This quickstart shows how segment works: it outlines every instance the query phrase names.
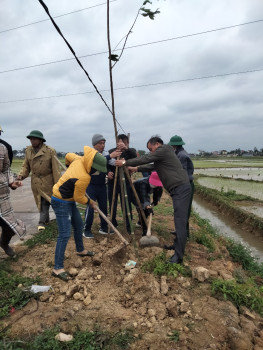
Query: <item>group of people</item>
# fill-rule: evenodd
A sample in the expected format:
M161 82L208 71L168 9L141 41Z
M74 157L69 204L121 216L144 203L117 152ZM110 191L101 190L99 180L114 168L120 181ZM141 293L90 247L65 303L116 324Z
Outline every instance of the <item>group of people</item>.
M176 135L171 138L168 144L164 144L163 140L158 136L151 137L147 142L148 154L138 157L135 149L129 147L129 138L124 134L117 135L117 147L105 152L106 139L100 134L95 134L92 138L92 147L85 146L83 157L70 152L66 156L65 163L68 168L62 176L59 163L55 150L45 144L45 139L41 131L33 130L26 136L32 144L26 150L24 162L16 180L10 178L10 157L7 146L2 144L0 150L4 152L0 159L1 187L8 186L14 189L22 185L22 181L31 174L31 185L35 200L40 213L38 231L44 230L49 220L49 211L50 203L55 213L59 232L55 252L55 264L52 275L66 281L69 277L64 268L64 253L73 227L76 249L78 256L91 256L95 253L84 248L83 238L93 238L92 226L96 204L107 217L108 213L107 207L109 202L111 221L116 228L118 224L116 217L117 207L117 200L124 182L126 186L126 205L122 205L126 226L126 231L131 234L132 202L136 207L139 219L138 223L142 228L142 235L146 234L147 227L144 219L149 215L160 200L163 187L169 192L173 202L175 230L171 233L175 235L173 246L163 246L175 251L169 263L182 263L187 237L189 233L189 218L194 187L193 180L193 164L188 154L183 147L184 143L181 137ZM9 224L4 215L2 196L1 198L1 220L2 234L0 240L0 245L11 257L14 253L9 244L11 238L19 224ZM104 219L100 216L99 234L109 234L113 233ZM87 204L84 223L77 208L76 203ZM148 176L137 179L132 185L129 173L140 172ZM122 167L127 167L128 171L123 171L123 181L117 175ZM5 229L6 222L10 230ZM153 193L153 201L149 198Z

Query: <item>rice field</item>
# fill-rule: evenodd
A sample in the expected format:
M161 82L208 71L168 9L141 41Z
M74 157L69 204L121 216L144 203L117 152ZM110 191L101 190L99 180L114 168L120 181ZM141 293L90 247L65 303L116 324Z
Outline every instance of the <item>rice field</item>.
M263 168L255 167L248 167L242 168L240 167L236 168L228 167L230 168L225 167L227 168L199 168L195 169L195 174L200 174L210 176L220 177L224 177L236 179L250 180L257 181L263 181Z
M203 186L208 188L215 189L219 191L229 192L230 191L236 191L236 193L246 195L262 201L263 201L263 182L247 181L223 178L208 177L204 177L202 176L197 179L198 183Z

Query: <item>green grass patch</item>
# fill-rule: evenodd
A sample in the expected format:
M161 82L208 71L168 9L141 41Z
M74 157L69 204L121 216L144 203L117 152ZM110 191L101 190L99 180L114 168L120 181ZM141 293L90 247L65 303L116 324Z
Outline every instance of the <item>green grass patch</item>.
M33 278L24 277L19 274L14 274L11 270L10 265L6 264L9 262L4 262L0 264L0 286L1 284L0 292L0 318L7 316L10 312L12 308L16 309L20 309L28 303L31 298L34 294L26 290L33 284L39 284L41 280L37 277ZM19 283L23 285L23 288L18 288Z
M131 330L123 330L113 333L108 332L97 329L93 331L79 331L73 334L73 340L68 342L61 342L55 339L55 335L59 333L58 327L48 330L31 340L25 342L20 340L12 341L5 339L0 340L0 348L4 350L23 350L87 350L126 350L135 339Z
M52 241L56 241L58 236L58 230L57 228L56 221L52 221L47 225L45 230L40 232L41 233L36 233L33 237L27 240L26 240L24 244L30 248L35 247L33 246L41 244L46 244Z
M180 340L179 339L180 334L178 330L175 330L171 333L173 334L169 336L170 340L176 343Z
M190 238L191 240L203 245L208 248L209 253L210 252L214 252L216 247L215 240L219 237L217 233L215 228L211 225L209 221L205 219L202 219L197 213L193 212L192 212L191 216L194 223L198 225L199 229L191 233Z
M253 275L258 275L263 278L263 263L259 264L255 258L251 256L249 249L240 243L230 239L226 239L226 246L228 251L234 262L238 262L242 265L243 269L248 271Z
M229 300L235 304L239 308L244 305L250 309L255 311L262 315L263 315L263 287L258 288L252 280L248 280L243 285L234 280L227 280L217 279L212 282L212 290L213 294L221 294L225 300Z
M186 270L182 265L178 264L174 264L166 263L167 261L166 252L162 252L152 259L144 263L141 268L143 272L149 272L155 274L153 275L161 276L163 275L172 276L176 278L179 274L185 274Z

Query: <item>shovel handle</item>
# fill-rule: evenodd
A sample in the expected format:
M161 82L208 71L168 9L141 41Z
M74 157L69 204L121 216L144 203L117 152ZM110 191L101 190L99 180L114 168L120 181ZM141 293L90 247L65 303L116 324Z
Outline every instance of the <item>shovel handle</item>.
M151 212L150 214L148 224L148 226L146 236L149 236L147 237L151 236L151 230L152 218L153 214Z

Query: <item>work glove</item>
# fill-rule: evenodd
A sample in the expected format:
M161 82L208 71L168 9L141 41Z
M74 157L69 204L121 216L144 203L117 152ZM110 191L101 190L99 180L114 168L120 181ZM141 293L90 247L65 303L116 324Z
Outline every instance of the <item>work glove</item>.
M144 209L145 215L147 218L150 214L154 215L152 208L148 207L150 208L146 208Z

